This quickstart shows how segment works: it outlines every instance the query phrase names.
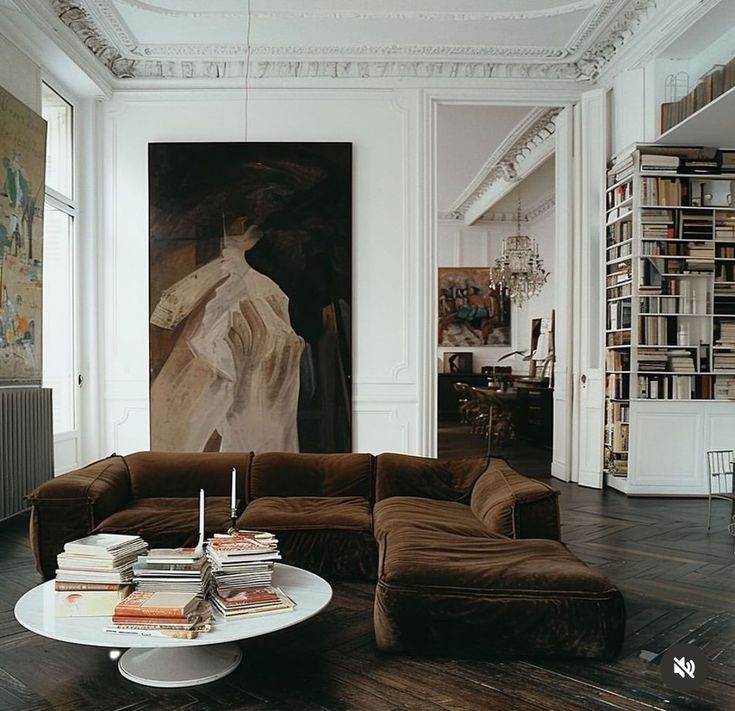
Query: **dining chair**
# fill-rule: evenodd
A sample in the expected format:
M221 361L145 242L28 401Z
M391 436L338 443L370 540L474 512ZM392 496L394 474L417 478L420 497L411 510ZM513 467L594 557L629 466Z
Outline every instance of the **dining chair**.
M719 499L731 502L731 506L735 501L735 493L733 485L733 463L735 459L735 450L710 450L706 452L708 471L708 496L707 529L710 530L711 524L711 508L713 499Z

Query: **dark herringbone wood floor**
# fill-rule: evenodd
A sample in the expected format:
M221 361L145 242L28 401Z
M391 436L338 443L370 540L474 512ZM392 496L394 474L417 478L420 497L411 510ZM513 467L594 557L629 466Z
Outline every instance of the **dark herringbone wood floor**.
M24 515L0 524L0 709L5 711L168 710L272 710L387 711L403 710L592 711L711 710L734 711L735 703L735 565L731 538L724 532L728 504L718 506L711 536L703 529L704 502L693 500L629 500L615 492L597 492L559 483L566 541L575 553L613 578L624 592L629 614L623 656L613 664L568 660L432 660L381 656L374 650L371 617L372 585L336 583L334 600L321 615L291 630L243 643L244 663L230 676L213 684L182 690L151 689L123 680L105 650L56 642L28 632L15 622L12 611L17 598L40 581L33 567L26 534L27 519ZM713 661L713 674L700 691L680 695L663 686L658 665L661 653L680 640L698 645Z

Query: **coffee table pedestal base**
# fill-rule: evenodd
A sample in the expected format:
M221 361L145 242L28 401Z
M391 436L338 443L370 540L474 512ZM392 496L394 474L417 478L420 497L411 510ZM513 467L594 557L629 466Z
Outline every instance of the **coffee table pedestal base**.
M129 649L119 658L118 667L122 676L141 685L166 688L187 687L209 683L224 677L233 671L240 663L242 655L238 646L234 643L187 647L173 647L149 649Z

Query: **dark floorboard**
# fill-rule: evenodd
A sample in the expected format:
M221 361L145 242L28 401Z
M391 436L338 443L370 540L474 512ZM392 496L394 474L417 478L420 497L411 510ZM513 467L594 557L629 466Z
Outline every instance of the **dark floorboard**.
M40 581L33 567L27 536L27 517L23 515L0 523L0 708L4 711L183 711L222 711L241 709L249 711L461 711L608 711L612 710L735 711L735 561L731 538L725 531L729 506L717 501L711 536L705 531L705 502L679 499L628 499L616 492L585 489L552 481L561 492L564 539L574 553L611 577L624 592L629 617L622 657L611 663L555 659L521 660L466 660L384 656L377 653L373 645L371 584L334 583L334 600L322 614L292 629L242 643L244 662L231 676L210 685L171 691L141 687L122 678L105 650L57 642L29 633L16 623L11 610L19 596ZM697 645L713 662L713 672L702 689L688 694L676 693L663 685L659 671L659 658L672 644L682 641ZM528 456L518 450L516 461ZM531 457L540 467L541 455Z

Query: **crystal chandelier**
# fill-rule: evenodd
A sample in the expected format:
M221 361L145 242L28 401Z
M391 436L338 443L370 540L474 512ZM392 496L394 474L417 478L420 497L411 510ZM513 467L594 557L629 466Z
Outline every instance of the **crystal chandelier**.
M540 257L537 242L529 237L521 234L521 209L519 196L517 212L517 234L503 239L501 256L496 260L496 265L490 269L490 286L497 288L506 288L512 301L520 307L541 291L549 275L543 267L543 261Z

